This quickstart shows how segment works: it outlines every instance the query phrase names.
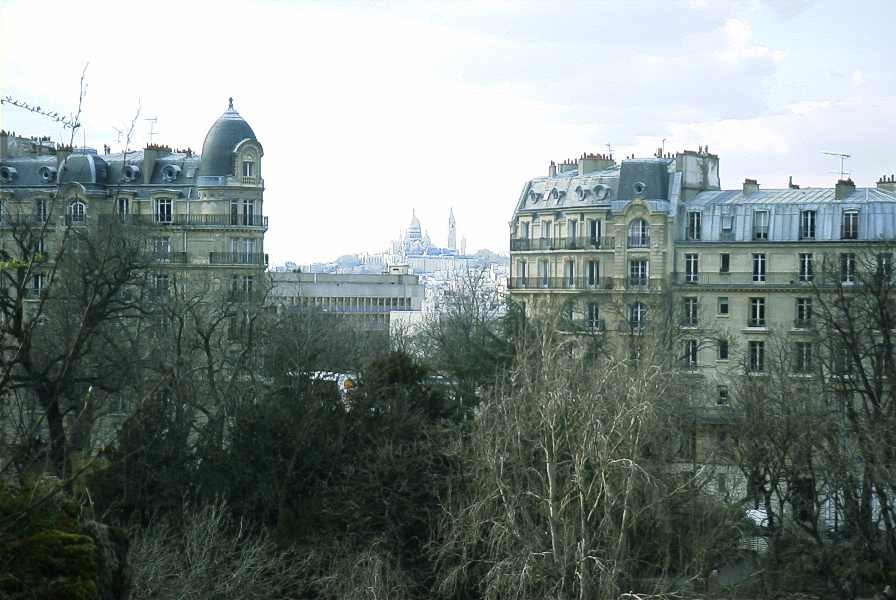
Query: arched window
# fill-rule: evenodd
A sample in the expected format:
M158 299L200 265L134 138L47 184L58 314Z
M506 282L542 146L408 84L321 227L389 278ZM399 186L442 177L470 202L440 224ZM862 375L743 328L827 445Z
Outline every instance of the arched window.
M632 329L638 330L644 328L647 323L647 306L640 302L635 302L629 306L629 323Z
M69 204L69 215L71 224L75 224L78 225L86 223L86 206L81 200L75 200Z
M645 219L635 219L629 224L628 245L629 248L648 248L650 243L649 234L649 225Z

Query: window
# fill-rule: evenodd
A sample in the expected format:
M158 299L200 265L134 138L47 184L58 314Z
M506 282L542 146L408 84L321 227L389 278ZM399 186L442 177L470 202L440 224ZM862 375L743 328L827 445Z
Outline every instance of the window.
M46 246L45 241L43 237L39 237L33 241L32 248L33 253L37 255L41 255L46 253Z
M729 313L729 301L728 297L718 297L718 303L717 301L718 309L717 311L719 316L727 316Z
M565 260L564 263L564 282L567 288L571 288L575 287L575 260Z
M766 270L766 255L763 253L754 253L752 256L752 282L765 282L767 273Z
M814 280L813 255L812 253L800 253L798 258L799 270L799 282L810 282Z
M253 264L256 252L256 240L253 238L232 238L230 242L231 252L235 261L240 264Z
M599 262L595 260L588 260L587 263L587 284L592 287L598 285L599 277Z
M796 299L796 322L795 326L798 328L803 328L809 326L812 320L812 297L800 297Z
M156 198L154 201L154 221L157 223L172 223L173 215L173 200L170 198Z
M812 372L812 344L809 342L795 342L795 349L794 372L803 374Z
M44 273L34 273L31 277L29 294L31 297L38 298L44 293L46 281Z
M84 224L86 221L86 205L79 200L77 200L70 203L69 208L69 212L70 222L73 224Z
M758 240L768 240L769 222L769 211L753 211L753 239Z
M629 231L628 248L645 248L649 247L649 226L646 220L642 219L634 219L629 226Z
M647 322L647 308L643 303L637 302L630 305L629 314L629 320L630 326L634 329L640 329L646 326Z
M629 283L631 287L646 287L648 283L648 261L645 259L630 260L630 281Z
M541 237L544 239L549 239L551 236L551 221L541 221Z
M569 220L567 223L567 235L570 239L575 240L578 236L578 220Z
M600 322L600 317L598 304L592 302L587 305L587 323L588 327L595 330L602 329Z
M171 245L170 244L170 238L166 237L157 237L152 239L151 244L151 248L153 256L156 260L166 261L170 260Z
M848 210L843 212L842 220L841 239L848 240L854 240L858 239L859 214L857 210Z
M255 204L254 200L236 200L231 202L231 225L246 226L251 226L256 224L255 213Z
M130 202L128 197L120 196L117 199L116 207L120 222L124 223L128 220Z
M720 256L720 264L719 273L730 273L730 254L726 253L722 253Z
M699 255L695 253L690 253L685 255L685 261L686 283L697 283L699 275Z
M247 301L251 298L254 286L254 276L244 275L233 275L231 282L232 301Z
M685 348L684 365L686 369L696 369L698 366L698 340L690 339L685 341Z
M816 221L816 211L812 210L806 210L800 212L800 218L799 239L806 240L815 239Z
M590 242L594 243L598 243L600 239L601 235L601 224L600 220L594 219L588 220Z
M892 279L893 269L893 254L890 252L885 252L877 255L877 260L876 265L878 278L880 283L888 282Z
M766 304L764 298L750 298L750 313L748 321L748 327L765 327L766 323L766 316L765 312Z
M517 278L524 280L527 278L527 262L524 260L518 260L517 265Z
M765 345L763 341L750 341L749 343L748 368L750 372L757 373L761 373L765 371L764 364L764 355Z
M156 296L167 296L169 292L169 274L165 273L156 273L152 275L151 284L151 292Z
M540 281L540 285L545 288L547 288L549 284L549 268L548 261L543 259L538 261L538 277Z
M529 222L525 221L521 223L521 239L529 239L530 235Z
M687 240L701 240L701 212L688 212L687 229Z
M718 390L717 399L717 405L727 405L729 402L729 388L725 385L719 385L717 389Z
M729 358L729 344L727 339L717 339L718 361L727 361Z
M242 163L242 176L245 178L254 178L254 160L250 157L245 157Z
M695 297L686 297L684 300L684 312L682 325L686 327L696 327L698 323L698 299Z
M845 284L851 284L855 283L856 271L856 261L855 254L849 253L842 253L840 256L840 264L841 282Z
M43 223L47 221L48 215L47 203L46 199L37 199L34 201L33 212L35 219L38 223Z

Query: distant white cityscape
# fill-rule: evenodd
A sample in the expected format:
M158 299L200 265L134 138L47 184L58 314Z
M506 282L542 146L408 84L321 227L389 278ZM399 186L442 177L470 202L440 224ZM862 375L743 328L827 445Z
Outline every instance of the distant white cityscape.
M445 293L459 277L471 272L482 273L482 284L491 288L502 298L506 292L506 284L509 273L509 255L485 249L478 250L475 254L467 254L466 238L461 238L459 248L457 242L457 225L452 208L448 216L448 239L444 247L433 242L414 212L406 229L381 252L363 252L341 256L333 261L302 264L290 261L272 268L276 272L291 272L333 274L366 274L401 273L417 275L425 291L423 313L437 309Z

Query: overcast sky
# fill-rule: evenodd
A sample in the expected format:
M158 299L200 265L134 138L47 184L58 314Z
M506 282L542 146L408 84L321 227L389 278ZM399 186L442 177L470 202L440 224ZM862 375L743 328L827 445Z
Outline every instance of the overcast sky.
M225 109L230 95L264 146L265 210L271 222L265 245L274 263L331 259L343 253L380 250L407 225L413 208L436 244L446 244L448 208L454 207L459 233L473 250L484 247L507 252L509 220L525 180L546 173L548 162L613 147L614 155L649 155L665 140L667 151L706 145L721 156L722 187L739 187L745 177L757 178L763 187L784 187L790 174L798 184L832 186L840 163L821 151L851 153L847 168L859 186L872 186L881 174L896 172L896 1L799 0L724 2L711 0L587 2L363 3L217 2L92 3L0 0L0 92L62 113L75 110L81 69L89 61L84 116L87 146L118 145L114 127L125 128L139 106L138 145L148 140L148 117L157 117L157 142L199 150L208 128ZM65 139L60 127L4 104L0 124L19 133Z

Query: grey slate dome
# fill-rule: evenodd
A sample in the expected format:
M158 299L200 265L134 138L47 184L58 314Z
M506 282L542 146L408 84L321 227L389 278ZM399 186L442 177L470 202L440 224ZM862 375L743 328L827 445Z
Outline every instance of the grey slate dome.
M208 132L202 147L199 176L227 176L233 174L233 153L237 145L242 141L248 139L257 140L252 129L233 107L233 99L230 98L228 108L212 126Z

